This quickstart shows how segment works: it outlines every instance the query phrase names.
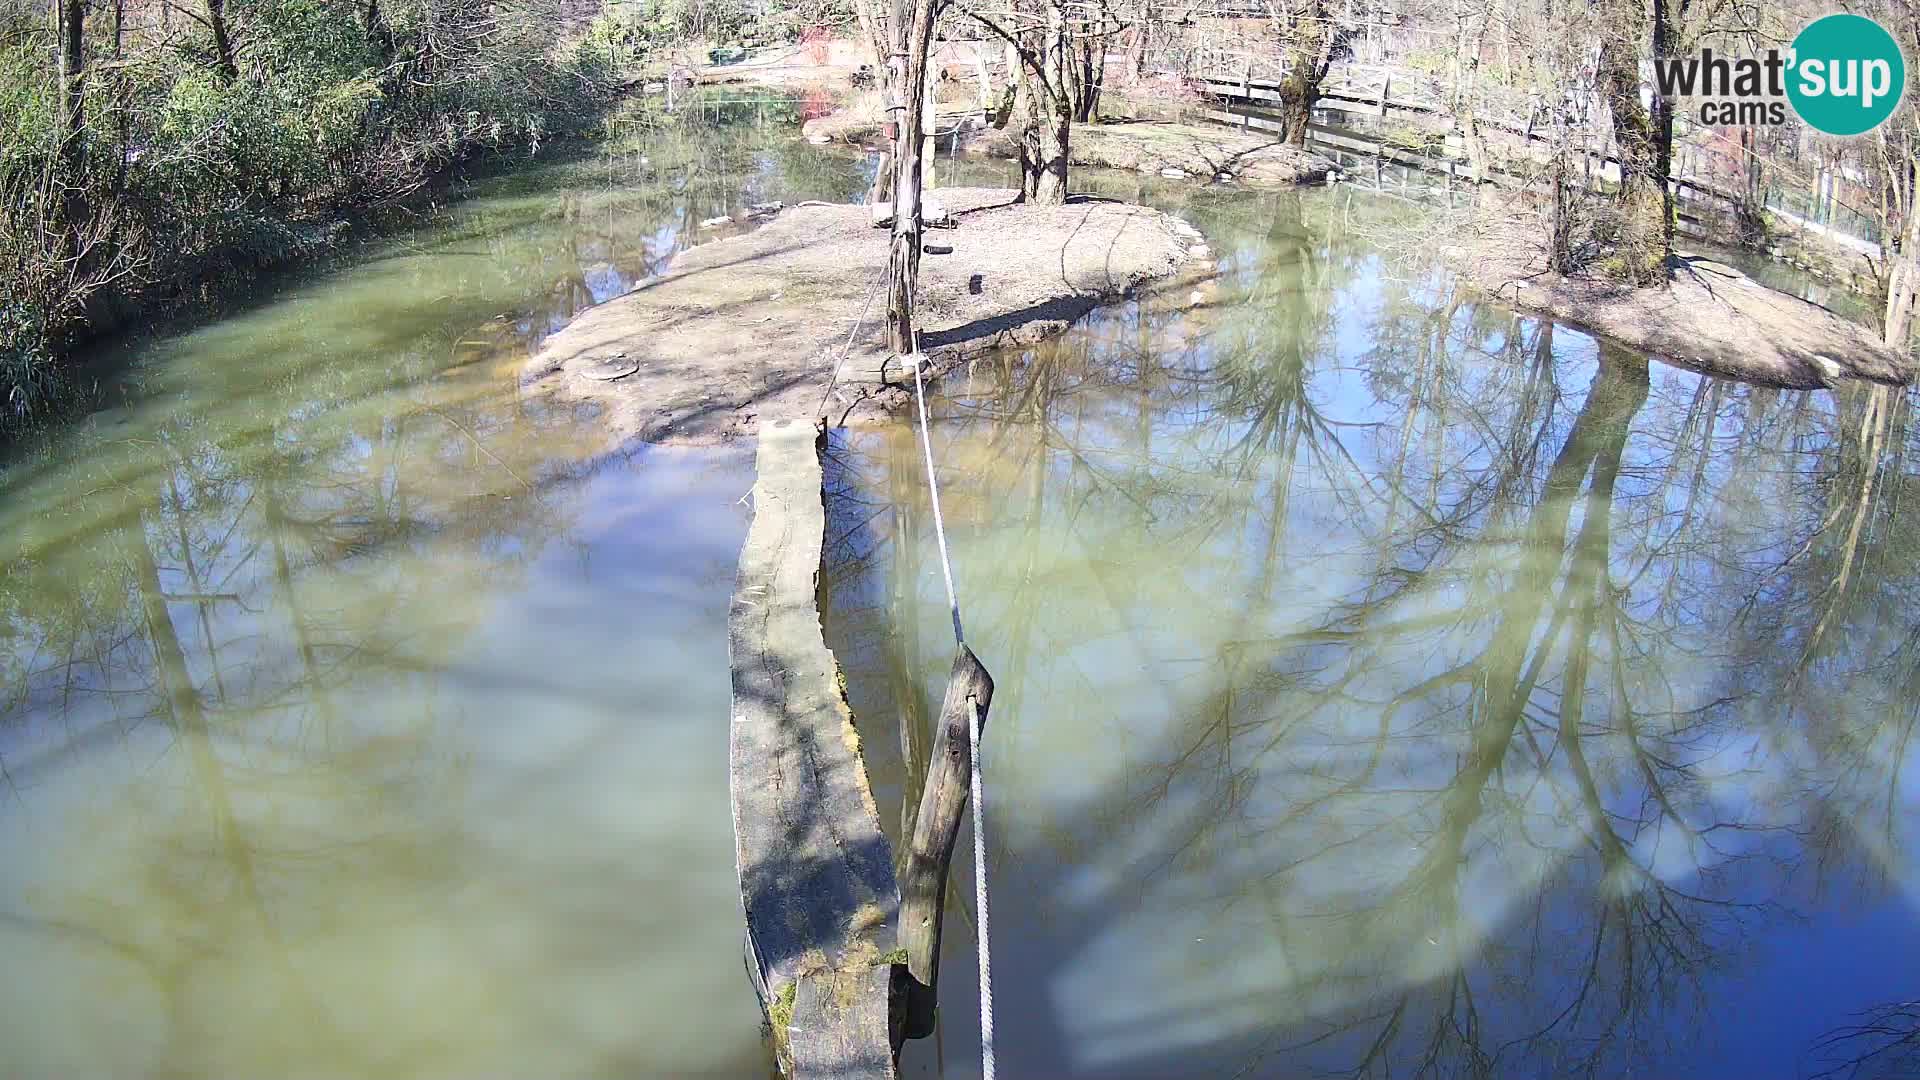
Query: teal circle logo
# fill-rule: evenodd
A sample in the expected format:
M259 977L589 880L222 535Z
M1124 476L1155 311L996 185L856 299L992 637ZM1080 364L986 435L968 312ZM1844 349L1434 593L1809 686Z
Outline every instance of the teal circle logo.
M1896 40L1876 21L1854 14L1834 14L1817 19L1801 30L1791 46L1787 92L1791 104L1803 121L1818 131L1835 136L1852 136L1871 131L1890 117L1904 94L1907 78L1906 63Z

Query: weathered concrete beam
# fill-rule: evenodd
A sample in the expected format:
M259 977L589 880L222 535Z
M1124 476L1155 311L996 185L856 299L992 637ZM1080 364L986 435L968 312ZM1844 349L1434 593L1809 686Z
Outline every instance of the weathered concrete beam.
M728 623L733 687L730 770L737 867L747 930L748 961L784 1070L799 1079L894 1077L889 1007L899 900L890 847L880 827L851 713L842 695L838 666L822 637L815 596L825 525L817 432L802 420L780 420L762 427L758 450L753 519L741 556Z

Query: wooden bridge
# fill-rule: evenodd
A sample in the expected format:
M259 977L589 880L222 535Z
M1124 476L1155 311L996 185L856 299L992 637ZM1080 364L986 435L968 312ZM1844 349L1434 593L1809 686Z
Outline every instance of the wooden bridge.
M1344 64L1324 82L1315 109L1383 119L1397 112L1411 119L1442 122L1451 130L1457 121L1433 90L1431 81L1391 68ZM1444 176L1449 180L1473 181L1474 171L1457 131L1442 135L1441 144L1448 154L1432 154L1392 144L1370 131L1310 123L1309 139L1321 145ZM1278 78L1255 79L1249 67L1238 76L1218 73L1197 79L1204 92L1226 104L1228 108L1203 110L1202 116L1209 121L1255 130L1281 131L1285 126L1261 112L1261 105L1283 101ZM1550 140L1535 128L1535 115L1497 104L1475 117L1477 125L1522 146L1525 159L1540 165L1549 161ZM1681 175L1669 180L1681 219L1700 227L1739 208L1740 196ZM1586 160L1582 170L1584 181L1594 188L1621 182L1620 158L1588 145L1605 147L1607 134L1587 131L1574 143ZM1487 163L1481 174L1486 182L1517 188L1528 184L1528 178L1508 167Z
M1387 117L1392 110L1426 116L1444 114L1445 106L1426 81L1399 70L1397 87L1395 68L1343 64L1323 81L1317 108ZM1279 76L1255 77L1253 64L1248 63L1239 74L1223 72L1196 78L1204 92L1216 97L1251 103L1283 101Z
M1310 125L1311 137L1323 145L1362 155L1380 154L1385 161L1471 181L1472 174L1454 115L1439 82L1419 72L1383 65L1341 64L1334 67L1323 82L1315 109L1353 117L1359 125L1399 117L1417 125L1444 126L1446 157L1388 145L1368 132L1323 124ZM1207 75L1195 79L1202 91L1228 107L1204 113L1208 120L1254 129L1278 130L1280 126L1259 112L1282 101L1280 73L1245 53L1221 52ZM1494 140L1520 144L1523 158L1542 164L1549 160L1551 141L1539 127L1546 103L1509 94L1479 103L1475 123ZM1741 194L1689 173L1690 148L1680 145L1670 181L1681 222L1710 233L1745 202ZM1584 183L1595 188L1620 183L1620 159L1607 151L1612 133L1594 119L1602 113L1597 103L1579 103L1584 119L1570 132ZM1832 225L1819 225L1773 205L1766 208L1795 229L1818 233L1839 247L1873 257L1879 254L1878 240ZM1487 168L1485 180L1514 187L1524 179L1511 169ZM1836 199L1834 203L1862 221L1873 216Z

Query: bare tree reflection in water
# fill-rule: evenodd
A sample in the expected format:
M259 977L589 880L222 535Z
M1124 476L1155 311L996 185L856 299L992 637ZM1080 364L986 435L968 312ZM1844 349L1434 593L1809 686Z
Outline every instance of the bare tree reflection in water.
M484 1066L569 1074L744 1076L762 1067L750 992L738 972L727 827L697 801L724 789L724 731L693 720L724 706L725 679L689 688L688 665L724 668L724 604L704 623L698 596L725 595L746 509L738 454L641 461L516 393L515 367L529 347L578 308L630 287L689 237L688 224L760 187L856 188L857 166L765 152L768 132L733 139L703 157L698 132L674 140L673 179L607 188L604 161L557 164L502 180L444 221L338 273L284 281L285 291L205 328L128 346L140 356L124 409L104 413L28 455L6 473L0 506L0 946L16 974L4 1001L3 1071L20 1074L465 1076ZM693 1009L720 1029L675 1041ZM689 735L717 730L709 749L679 745Z
M1344 219L1325 204L1278 199L1208 224L1235 291L1209 314L1181 317L1136 305L1050 348L1007 358L944 406L943 480L971 632L1008 669L993 742L996 897L1019 913L996 918L1004 1051L1036 1075L1618 1075L1692 1057L1743 1030L1706 1007L1774 929L1821 918L1830 897L1910 872L1912 797L1898 787L1913 724L1915 553L1899 528L1908 406L1890 391L1795 395L1702 379L1460 297L1440 278L1392 279L1340 235ZM914 455L880 434L839 445L841 537L826 574L834 631L867 730L899 713L922 724L937 672L919 534L898 518L925 500ZM948 1038L970 1039L967 1002L947 1002Z
M1813 1047L1815 1058L1824 1068L1813 1074L1816 1080L1905 1077L1920 1071L1920 1001L1900 1001L1877 1006L1860 1015L1857 1019L1826 1034Z
M245 998L224 1001L253 1015L255 1050L282 1060L325 1062L361 1074L383 1071L430 1047L401 1050L350 1033L314 981L334 981L311 944L335 916L312 905L334 894L314 882L379 874L372 864L406 865L417 875L440 862L441 839L418 808L457 803L464 766L438 752L434 709L341 709L335 695L381 666L403 681L444 664L465 620L460 606L431 601L446 621L424 639L416 605L458 582L428 579L409 589L392 563L368 558L384 545L423 545L433 535L467 527L465 486L434 475L470 450L451 427L406 429L402 421L365 434L344 431L327 443L312 426L286 436L273 429L257 456L194 443L184 428L159 434L159 490L149 499L137 489L115 490L118 520L96 546L60 557L65 579L86 589L74 621L41 620L40 667L22 674L23 708L53 691L74 737L58 755L80 753L93 737L128 738L150 773L88 810L79 831L114 838L104 850L81 850L61 882L39 885L39 913L10 916L21 927L102 943L149 975L167 1017L153 1068L161 1075L201 1075L233 1065L204 1053L248 1053L229 1035L236 1016L207 1009L238 955L256 955L274 977ZM551 524L553 507L531 491L512 526L532 537ZM314 578L330 578L330 596L376 607L313 613ZM443 568L497 581L507 559ZM363 573L401 587L362 589L340 581ZM28 762L32 775L64 768L54 756ZM482 408L465 406L470 425L483 427ZM128 895L143 897L144 911L124 908ZM114 843L136 848L121 865ZM309 493L292 505L290 488Z

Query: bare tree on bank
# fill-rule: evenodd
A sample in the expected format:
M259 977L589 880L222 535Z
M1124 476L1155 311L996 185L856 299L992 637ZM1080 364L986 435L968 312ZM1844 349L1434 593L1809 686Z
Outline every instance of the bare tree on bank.
M1887 345L1905 353L1910 340L1914 302L1920 293L1920 181L1920 120L1911 106L1899 109L1875 135L1883 181L1882 247L1885 263L1886 301L1883 320L1883 339ZM1882 25L1887 26L1908 56L1920 55L1920 15L1911 4L1902 4L1881 15Z
M215 71L223 84L230 84L239 77L239 70L224 0L205 0L206 22L213 41Z
M58 94L57 130L58 134L57 173L49 187L60 189L58 205L61 258L72 260L78 257L80 245L78 238L89 216L83 190L86 153L86 88L88 80L86 38L87 0L53 0L57 32Z
M889 51L889 35L883 24L881 15L876 9L876 0L853 0L852 6L860 32L861 42L870 52L877 69L884 72Z
M1673 244L1673 201L1670 186L1674 118L1673 105L1654 85L1650 107L1642 105L1640 63L1643 53L1654 60L1671 54L1672 28L1668 0L1649 0L1624 6L1618 32L1602 34L1597 74L1609 111L1620 163L1621 182L1617 200L1620 217L1615 245L1620 258L1619 276L1636 286L1665 282ZM1677 14L1684 16L1689 0L1679 0Z
M1016 98L1012 110L1019 124L1017 142L1024 200L1042 204L1060 204L1066 200L1072 124L1096 119L1108 44L1129 25L1112 12L1105 0L1077 3L1068 0L1020 0L1005 13L961 8L1006 44Z
M1084 0L1078 6L1081 25L1072 36L1067 71L1070 83L1068 96L1072 104L1072 118L1075 123L1097 123L1100 98L1104 85L1106 61L1109 48L1130 26L1111 11L1108 0Z
M1283 128L1280 138L1293 146L1304 146L1312 113L1321 95L1321 87L1337 52L1345 42L1348 32L1338 24L1325 0L1306 0L1296 5L1269 0L1270 23L1284 42L1285 72L1281 79L1279 112Z
M70 179L76 179L84 152L85 88L87 78L85 48L86 0L55 0L55 13L58 29L59 132L61 142L61 156Z
M1905 220L1898 248L1888 252L1887 295L1883 321L1883 339L1886 345L1904 352L1910 340L1916 294L1920 294L1920 213L1915 213L1912 184L1909 180ZM1915 167L1910 147L1906 164L1910 178Z
M1023 201L1060 205L1066 201L1070 130L1074 119L1094 116L1103 79L1106 44L1125 24L1109 13L1105 0L1095 0L1092 16L1069 14L1068 0L1044 0L1038 12L1015 10L999 17L966 11L1008 44L1017 97L1025 112L1019 139ZM928 62L934 27L943 6L940 0L897 0L890 17L887 68L888 119L893 138L891 158L882 160L881 176L891 178L891 192L877 178L873 201L879 206L891 202L892 238L886 277L888 293L886 324L890 349L901 355L917 352L912 313L924 233L923 161L929 100Z

